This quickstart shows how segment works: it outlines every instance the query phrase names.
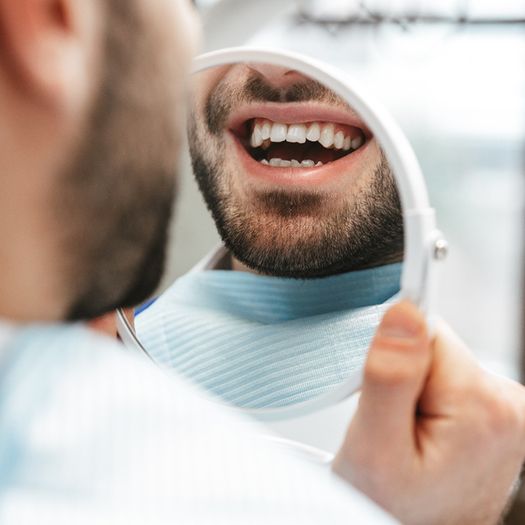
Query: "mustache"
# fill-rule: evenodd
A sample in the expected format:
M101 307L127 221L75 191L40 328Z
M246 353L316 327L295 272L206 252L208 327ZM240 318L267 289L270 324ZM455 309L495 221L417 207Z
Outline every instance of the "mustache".
M347 106L338 95L318 81L309 79L282 87L271 86L260 74L254 73L246 79L242 86L230 86L226 83L219 83L215 89L209 95L204 108L206 126L212 135L219 135L224 128L233 110L241 104L257 102L291 103L296 102L321 102L346 108Z

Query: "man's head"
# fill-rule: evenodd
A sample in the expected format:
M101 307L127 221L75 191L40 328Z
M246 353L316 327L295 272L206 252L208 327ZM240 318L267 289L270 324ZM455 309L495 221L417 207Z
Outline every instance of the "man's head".
M129 306L146 298L158 283L163 265L166 235L172 208L184 82L193 46L194 19L186 0L0 0L0 113L0 160L2 167L0 191L0 316L20 319L92 318L117 306Z
M356 113L333 92L315 81L296 72L269 65L239 65L200 74L196 81L192 115L189 131L193 166L197 180L223 240L236 259L253 270L266 274L304 278L324 276L401 260L403 252L403 229L399 199L389 166L377 142Z

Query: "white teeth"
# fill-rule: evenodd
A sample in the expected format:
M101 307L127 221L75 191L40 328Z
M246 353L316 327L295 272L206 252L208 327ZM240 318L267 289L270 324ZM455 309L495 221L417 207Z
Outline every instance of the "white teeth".
M317 123L312 123L308 129L308 130L306 134L306 138L310 141L314 142L319 141L321 134L321 128L319 124Z
M332 146L334 142L334 125L332 124L327 124L322 128L321 135L319 141L325 148L328 148Z
M360 148L363 143L364 142L362 136L360 136L352 140L351 145L353 150Z
M345 137L343 132L341 131L337 131L339 132L335 133L334 140L334 145L336 149L342 149L344 144Z
M293 162L297 162L298 161L285 160L278 158L273 158L269 160L269 165L273 167L289 167L293 166ZM268 164L268 161L265 162L261 161L261 163L266 164Z
M270 138L272 142L283 142L286 140L288 128L286 124L273 123L272 125Z
M257 123L254 127L251 138L250 143L252 148L256 148L261 146L263 142L263 139L261 133L261 129L260 127Z
M336 131L336 125L332 123L325 123L313 122L309 124L286 124L274 122L264 119L256 119L252 131L250 139L250 144L252 148L257 148L268 149L272 143L279 143L287 141L289 143L304 144L307 140L311 142L319 142L324 148L348 151L359 149L364 144L365 140L363 135L352 138L350 135L346 136L344 130L340 129Z
M272 126L270 122L266 120L265 120L260 127L262 139L265 140L270 139Z
M301 162L295 159L289 160L285 160L278 158L273 158L268 161L267 159L263 159L259 162L264 165L268 165L274 167L282 167L307 168L318 167L324 165L320 161L316 163L312 160L308 159L304 160Z
M290 125L289 124L286 140L291 143L306 143L306 126L302 124L294 124Z

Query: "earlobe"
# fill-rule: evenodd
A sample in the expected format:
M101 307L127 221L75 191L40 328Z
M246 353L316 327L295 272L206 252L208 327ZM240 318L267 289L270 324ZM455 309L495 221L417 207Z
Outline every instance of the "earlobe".
M2 19L2 28L4 35L4 47L7 64L18 84L17 88L40 102L57 106L68 105L68 99L71 94L72 85L87 64L83 39L74 24L71 0L0 0L0 15Z

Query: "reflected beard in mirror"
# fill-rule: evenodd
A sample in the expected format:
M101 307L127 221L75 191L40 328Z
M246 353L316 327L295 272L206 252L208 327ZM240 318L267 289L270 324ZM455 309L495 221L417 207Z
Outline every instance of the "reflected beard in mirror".
M377 266L403 260L403 232L400 202L391 170L377 143L352 109L323 85L298 73L267 65L263 67L237 65L231 67L214 85L201 74L193 103L193 113L189 127L190 149L195 176L223 240L236 259L259 273L285 277L314 278Z
M173 63L172 47L158 37L135 3L107 1L108 20L102 79L87 126L76 153L61 176L56 209L61 219L62 239L69 255L65 270L69 276L70 299L69 318L74 320L95 317L115 308L133 306L147 299L157 286L163 271L168 228L174 199L175 174L180 134L179 119L175 117L180 111L180 95L174 87L179 70Z

